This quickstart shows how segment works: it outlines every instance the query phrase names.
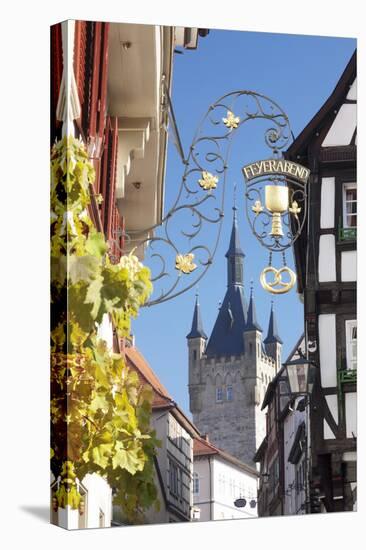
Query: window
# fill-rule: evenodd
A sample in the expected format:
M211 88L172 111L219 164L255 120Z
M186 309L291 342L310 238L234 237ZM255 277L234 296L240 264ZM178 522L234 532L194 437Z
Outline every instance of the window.
M343 228L357 228L357 188L355 183L345 183L343 186Z
M218 402L222 402L223 398L223 392L222 387L218 387L217 389L216 387L216 401Z
M227 401L232 401L233 399L233 389L231 385L229 386L227 386Z
M193 477L193 494L198 495L199 493L199 480L198 473L196 472L194 472Z
M182 480L183 475L182 470L178 467L176 463L170 460L169 463L169 489L171 494L177 498L181 498L183 489L182 485L183 479Z
M357 369L357 320L350 320L345 322L346 338L346 353L347 369L352 370Z
M196 361L197 357L197 350L193 350L193 360Z

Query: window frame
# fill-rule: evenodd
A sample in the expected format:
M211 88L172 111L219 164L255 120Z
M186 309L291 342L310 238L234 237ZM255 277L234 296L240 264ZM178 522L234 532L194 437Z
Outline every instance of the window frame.
M195 496L199 495L200 489L200 478L197 472L194 472L193 475L193 488L192 486L193 494Z
M227 401L233 402L233 387L232 385L228 385L226 388L226 397Z
M220 387L216 387L216 402L219 403L223 402L223 390L222 386L218 386Z
M342 206L343 220L342 227L345 229L357 229L357 204L358 200L357 195L357 182L343 182L342 187ZM347 202L346 197L347 190L351 189L356 189L356 200L351 200ZM347 213L347 203L353 203L354 201L356 204L356 213ZM356 221L356 225L348 225L348 216L355 217Z
M357 319L351 319L345 321L346 350L346 370L357 370ZM356 332L356 338L352 338L352 334L355 328ZM352 349L355 344L356 353L354 354Z

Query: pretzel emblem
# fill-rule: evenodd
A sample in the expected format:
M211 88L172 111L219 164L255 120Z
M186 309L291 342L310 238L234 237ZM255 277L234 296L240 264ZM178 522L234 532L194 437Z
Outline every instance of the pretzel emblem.
M269 292L273 294L280 294L285 293L292 289L296 281L296 274L290 269L286 266L278 270L272 266L268 266L261 272L260 279L263 288ZM267 281L266 274L269 273L273 275L273 281ZM287 274L289 277L289 281L285 281L281 278L283 274Z

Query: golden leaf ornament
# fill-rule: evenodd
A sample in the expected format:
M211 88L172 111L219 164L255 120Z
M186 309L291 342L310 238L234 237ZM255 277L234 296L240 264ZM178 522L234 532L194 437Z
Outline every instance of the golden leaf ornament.
M193 263L194 256L193 252L185 255L179 254L176 257L176 263L175 268L185 274L189 274L196 269L197 265Z
M240 120L240 118L234 115L234 113L230 111L227 111L227 117L222 119L226 127L230 129L234 129L238 127Z
M203 171L202 174L202 179L197 180L199 184L204 190L208 190L215 189L219 180L219 178L211 173L207 171Z

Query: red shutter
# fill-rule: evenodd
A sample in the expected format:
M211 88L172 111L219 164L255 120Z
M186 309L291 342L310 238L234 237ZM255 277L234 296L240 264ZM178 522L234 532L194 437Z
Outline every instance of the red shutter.
M85 99L86 71L86 61L87 39L87 22L83 21L76 21L75 26L74 58L74 71L78 92L79 99L82 110L84 109Z
M109 23L77 21L75 29L74 69L81 109L81 118L79 122L79 126L84 138L93 157L101 157L103 141L106 119L107 81L108 73L108 43Z
M61 122L56 120L56 109L60 91L60 87L62 76L63 67L62 34L61 25L59 22L58 24L51 26L51 144L53 144L57 135L57 131L61 128L62 124Z
M116 237L113 234L113 215L115 207L116 168L117 164L118 134L118 121L117 117L112 118L108 117L107 120L101 170L101 179L100 192L103 197L101 212L101 217L106 238L108 240Z

